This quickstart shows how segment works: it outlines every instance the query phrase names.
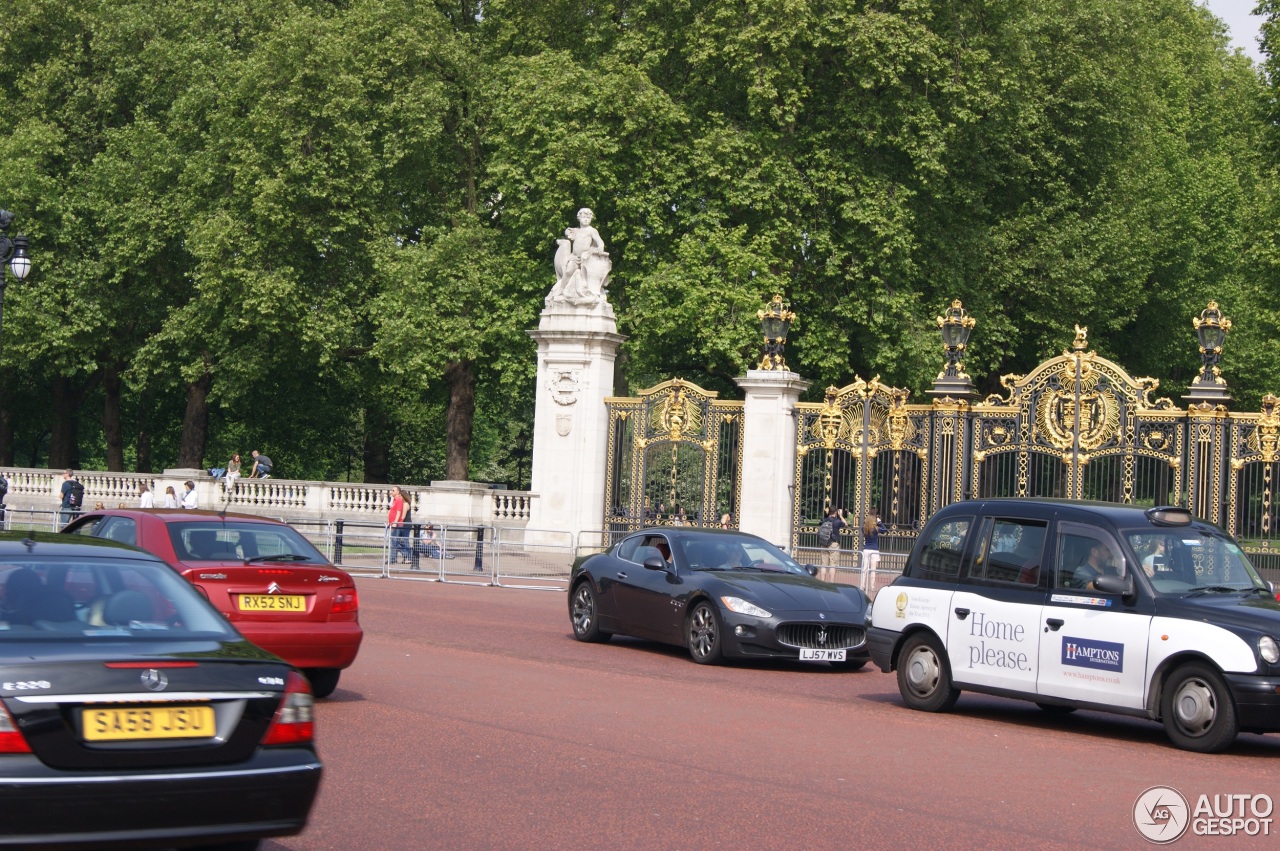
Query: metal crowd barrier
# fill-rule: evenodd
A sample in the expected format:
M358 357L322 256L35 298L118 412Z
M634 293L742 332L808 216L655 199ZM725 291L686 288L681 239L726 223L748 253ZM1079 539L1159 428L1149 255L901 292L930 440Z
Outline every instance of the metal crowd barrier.
M559 591L567 590L569 577L576 550L573 534L568 532L507 528L499 528L494 546L494 584L503 587Z
M585 530L579 533L575 553L575 557L583 556L603 552L613 545L617 539L612 532L604 530Z
M488 539L492 533L490 527L428 523L409 523L398 529L379 527L382 531L381 576L389 577L483 585L493 584L492 575L493 560ZM428 536L428 526L433 527L435 538Z
M355 575L387 575L389 544L386 528L384 524L339 520L316 522L311 521L290 523L320 549L333 564Z
M32 531L58 531L65 525L62 521L62 512L58 510L43 510L10 508L6 507L3 513L3 530Z

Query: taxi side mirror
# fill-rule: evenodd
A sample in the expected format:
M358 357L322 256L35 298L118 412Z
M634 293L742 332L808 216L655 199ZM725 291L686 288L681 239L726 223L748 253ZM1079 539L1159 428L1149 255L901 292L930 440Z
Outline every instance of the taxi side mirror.
M1094 578L1093 584L1097 590L1107 593L1119 594L1127 598L1134 596L1136 590L1132 576L1128 575L1121 577L1110 575L1105 575Z
M666 571L668 566L664 559L658 556L651 556L643 561L643 565L646 569L658 571Z
M812 564L806 564L802 566L806 572L812 577L816 577L818 572L818 568Z

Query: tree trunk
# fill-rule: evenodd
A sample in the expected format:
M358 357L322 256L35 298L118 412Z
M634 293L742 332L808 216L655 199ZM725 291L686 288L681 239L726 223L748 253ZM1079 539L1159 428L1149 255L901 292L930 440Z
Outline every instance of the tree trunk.
M152 451L150 427L150 414L154 400L154 390L148 386L142 392L139 399L137 422L137 432L135 440L135 473L152 473Z
M121 390L122 384L119 367L113 363L103 365L104 402L102 423L106 450L106 458L107 470L113 472L124 472L123 440L121 412Z
M14 449L13 412L7 407L0 408L0 465L7 466L14 466Z
M387 484L389 480L390 438L390 426L382 409L374 405L364 408L364 445L363 450L364 482L372 484Z
M446 477L452 481L467 481L469 473L469 451L471 443L475 410L474 388L475 380L471 361L457 361L447 367L444 376L450 391L450 398L446 420Z
M79 465L78 445L76 440L77 430L77 411L79 406L80 394L70 378L63 376L54 376L51 387L52 397L53 420L51 432L48 464L50 469L76 469Z
M204 455L207 443L208 429L208 408L207 399L212 382L212 375L206 369L205 373L196 381L187 385L187 401L179 447L178 468L199 469L203 467Z

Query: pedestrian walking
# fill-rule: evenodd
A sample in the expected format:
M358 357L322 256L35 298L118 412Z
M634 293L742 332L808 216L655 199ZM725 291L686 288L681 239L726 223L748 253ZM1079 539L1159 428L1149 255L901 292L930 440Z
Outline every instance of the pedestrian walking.
M390 563L395 564L402 554L405 562L411 561L408 520L410 516L410 509L404 493L398 486L393 486L391 490L391 501L389 509L387 523L391 542Z

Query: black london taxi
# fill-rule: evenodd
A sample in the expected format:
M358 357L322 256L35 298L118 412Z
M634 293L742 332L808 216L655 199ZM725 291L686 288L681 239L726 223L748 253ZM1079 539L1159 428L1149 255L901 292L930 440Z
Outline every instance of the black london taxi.
M1280 732L1280 603L1230 535L1177 507L1144 508L1106 503L1037 499L990 499L956 503L934 514L915 545L902 575L875 597L867 639L872 662L886 672L896 671L900 694L908 707L931 712L950 710L962 689L1034 701L1047 711L1100 710L1160 720L1175 746L1208 754L1229 748L1239 732Z

